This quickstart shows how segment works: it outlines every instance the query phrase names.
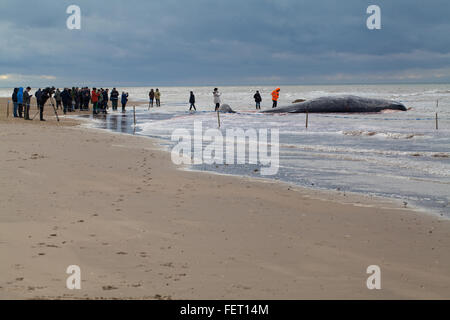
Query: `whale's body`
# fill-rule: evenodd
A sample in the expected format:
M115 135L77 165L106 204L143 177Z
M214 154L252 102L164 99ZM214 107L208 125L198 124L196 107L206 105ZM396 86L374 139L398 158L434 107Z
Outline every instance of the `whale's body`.
M262 111L266 113L346 113L357 113L380 112L384 110L392 110L407 111L406 107L399 102L381 99L376 99L353 96L331 96L329 97L323 97L287 106L284 106Z
M237 113L227 104L222 104L219 108L219 110L218 111L222 113Z

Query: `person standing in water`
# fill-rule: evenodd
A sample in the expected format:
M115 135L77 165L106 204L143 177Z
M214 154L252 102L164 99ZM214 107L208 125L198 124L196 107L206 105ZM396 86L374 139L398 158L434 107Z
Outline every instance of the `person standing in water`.
M151 89L149 93L149 107L151 107L152 108L154 103L155 93L153 89Z
M109 90L107 87L103 93L103 110L105 114L106 114L109 107L108 105L109 95Z
M278 88L272 92L272 98L273 104L272 108L276 108L277 106L277 102L279 98L279 96L280 88Z
M91 95L91 99L93 106L93 115L98 114L98 100L99 96L96 88L93 88Z
M119 93L116 88L113 88L112 93L111 91L110 99L112 103L112 110L117 111L118 105L118 103Z
M193 108L196 112L195 101L195 96L193 92L194 91L190 91L190 96L189 100L190 106L189 111L193 110L191 109Z
M160 102L161 94L158 88L157 88L155 92L155 94L156 106L159 107L161 106Z
M98 97L98 113L103 112L103 88L102 88L97 91Z
M257 90L254 96L255 101L256 105L256 109L259 110L257 109L261 109L260 104L262 100L262 98L258 90Z
M122 92L121 99L122 108L122 112L125 112L126 110L126 105L128 101L128 93Z
M218 90L218 88L215 88L213 92L213 98L215 106L215 111L218 111L220 107L221 101L220 97L221 95Z

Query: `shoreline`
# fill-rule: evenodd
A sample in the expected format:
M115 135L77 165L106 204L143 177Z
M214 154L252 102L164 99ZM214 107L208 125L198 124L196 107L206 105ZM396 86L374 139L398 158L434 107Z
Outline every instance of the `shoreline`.
M289 188L297 188L304 192L315 192L322 193L322 198L333 199L336 197L340 197L356 199L361 198L365 201L373 201L381 203L390 203L392 208L411 210L418 213L423 214L445 220L450 220L450 216L446 216L435 208L423 206L413 201L407 203L407 207L403 205L404 199L375 194L352 191L341 191L334 189L318 188L320 187L302 185L287 181L242 174L224 173L212 170L204 170L194 169L192 165L182 165L177 166L178 170L201 173L207 173L222 176L226 176L240 178L244 178L261 182L276 183ZM161 151L171 154L169 149L161 144L168 141L161 138L157 138L139 134L134 134L126 132L120 132L113 129L98 128L90 120L77 115L71 116L70 114L68 118L81 121L80 126L85 127L83 128L114 134L135 136L150 139L151 141L159 146ZM346 204L351 202L342 202Z
M246 175L224 173L213 171L192 169L192 165L175 165L176 169L180 171L229 177L261 183L266 183L278 185L283 188L300 192L306 193L311 196L309 193L320 193L313 199L320 200L331 200L336 201L336 198L340 198L340 204L351 204L355 205L356 200L359 206L366 205L357 201L362 199L368 206L385 205L381 208L385 209L405 210L428 215L443 220L450 220L449 218L435 212L426 212L427 208L413 206L403 207L400 202L403 200L381 196L348 191L340 191L332 189L323 189L315 187L308 187L285 181L268 178ZM84 128L108 134L116 134L126 136L131 136L139 138L148 139L155 145L160 148L157 150L170 154L171 151L161 144L165 140L148 136L115 131L110 129L97 128L88 126L79 125ZM349 201L342 201L345 200L354 199ZM88 122L90 120L82 119Z
M323 193L303 188L290 188L275 181L259 181L250 177L220 176L209 172L179 170L170 160L170 155L151 138L137 135L119 135L103 130L83 130L69 121L58 126L53 118L45 123L8 120L0 120L2 142L0 157L2 164L0 191L0 254L6 263L0 265L0 299L323 299L448 299L450 295L449 249L450 245L450 222L402 208L394 208L375 201L371 207L359 196L347 203L340 203L337 195L323 200ZM71 291L65 287L67 265L80 265L82 272L82 291ZM382 290L367 290L366 285L366 267L376 264L382 269Z
M189 172L211 174L221 176L236 177L234 178L253 180L258 182L275 183L283 187L293 188L298 189L303 192L316 192L322 195L316 199L330 199L335 200L335 197L344 197L346 200L351 198L357 201L360 197L366 201L374 202L380 205L389 203L390 205L386 209L411 210L417 213L422 214L444 220L450 220L450 217L445 216L441 213L434 211L429 208L413 204L407 207L401 206L402 199L392 198L387 196L349 191L340 191L333 189L328 189L309 186L305 186L285 181L268 178L245 175L223 173L214 171L192 169L192 165L176 166L177 170ZM69 113L62 119L68 119L69 121L60 122L59 125L65 126L69 125L105 133L116 134L126 136L131 136L148 139L155 145L158 146L160 151L170 154L170 150L160 143L167 141L161 138L151 137L139 134L135 134L124 132L119 132L112 129L96 128L90 119L86 119L83 115L91 115L90 111L86 112L79 112ZM130 101L128 109L132 105L136 105L145 109L146 107L142 101ZM46 106L46 111L47 117L55 117L50 106ZM8 98L0 98L0 105L10 99ZM353 203L344 201L343 204L348 204Z

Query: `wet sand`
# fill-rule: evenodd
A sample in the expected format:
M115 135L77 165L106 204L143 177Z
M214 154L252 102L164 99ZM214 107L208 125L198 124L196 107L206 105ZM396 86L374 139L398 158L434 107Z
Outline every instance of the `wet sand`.
M65 118L58 125L47 108L47 122L5 119L5 99L0 99L0 257L0 299L222 299L349 299L356 298L379 299L402 299L407 298L450 299L450 222L434 216L415 212L391 201L334 192L323 192L291 187L285 184L179 170L170 160L170 154L162 151L151 139L77 127L78 121ZM66 267L77 264L81 268L82 290L66 289ZM382 290L368 290L366 285L368 265L380 265Z

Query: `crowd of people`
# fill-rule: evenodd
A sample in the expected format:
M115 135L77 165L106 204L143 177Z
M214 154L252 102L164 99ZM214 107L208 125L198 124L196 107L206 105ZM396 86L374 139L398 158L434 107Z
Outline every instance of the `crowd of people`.
M99 88L101 89L84 87L80 88L77 87L58 89L48 87L42 90L39 88L34 94L41 121L46 121L43 117L44 107L47 101L53 96L56 104L52 106L57 110L60 109L65 113L77 111L89 111L91 103L93 114L106 114L109 108L109 101L111 101L111 107L113 111L117 111L120 99L122 110L125 113L129 95L126 91L121 93L114 87L111 92L107 89ZM31 98L33 97L30 86L25 89L21 88L14 88L12 96L13 106L13 116L27 120L31 120L30 115ZM161 93L158 88L155 90L151 89L149 92L149 109L155 107L161 107ZM217 88L213 89L213 99L215 111L219 110L221 103L221 94ZM273 108L277 108L277 102L279 98L280 88L276 88L272 93ZM261 109L262 96L257 90L253 97L255 101L257 110ZM189 104L190 104L189 111L193 110L197 110L195 105L196 99L193 91L190 91Z
M87 87L79 88L77 87L58 89L48 87L44 89L39 88L34 94L36 101L36 105L39 112L41 121L46 121L43 117L44 107L48 100L53 96L55 103L53 106L55 110L61 109L64 114L78 110L81 111L89 111L92 103L93 114L106 113L109 108L108 102L111 100L112 110L118 110L119 98L121 103L122 111L125 112L129 94L126 92L119 93L115 87L109 94L109 89L98 88L92 88L92 90ZM21 86L20 88L14 88L12 96L13 106L13 116L16 118L23 118L26 120L32 120L29 115L31 103L31 99L33 95L29 86L24 90Z

